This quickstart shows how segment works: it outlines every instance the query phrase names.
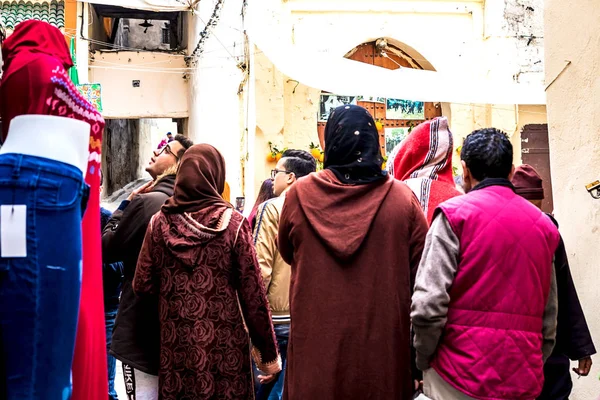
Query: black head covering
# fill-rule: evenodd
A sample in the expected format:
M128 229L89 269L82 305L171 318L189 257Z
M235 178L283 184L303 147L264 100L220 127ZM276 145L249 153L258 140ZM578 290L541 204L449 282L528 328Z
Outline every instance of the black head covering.
M382 170L383 159L380 149L379 135L374 121L370 113L364 108L353 105L344 105L336 108L331 114L325 128L325 153L324 168L332 171L341 182L348 184L365 184L374 182L387 177L387 172Z

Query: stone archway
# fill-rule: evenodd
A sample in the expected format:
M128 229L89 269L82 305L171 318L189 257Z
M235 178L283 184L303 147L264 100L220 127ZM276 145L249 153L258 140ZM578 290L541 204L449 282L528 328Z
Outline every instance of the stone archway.
M400 68L409 68L425 70L434 70L432 65L415 51L404 51L400 43L396 44L390 39L382 38L375 40L363 43L348 52L345 57L349 59L393 70ZM380 141L382 148L382 154L386 156L385 141L385 128L408 128L413 127L425 121L442 115L442 108L440 103L436 103L428 102L424 103L424 119L388 119L387 111L387 107L385 103L374 101L358 101L358 105L362 106L371 112L376 121L380 122L382 126L380 133ZM321 146L324 146L323 140L326 121L318 121L317 126Z

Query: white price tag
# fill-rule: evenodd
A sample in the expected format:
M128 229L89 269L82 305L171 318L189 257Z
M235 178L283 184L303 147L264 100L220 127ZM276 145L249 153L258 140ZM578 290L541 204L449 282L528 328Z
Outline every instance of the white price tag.
M0 205L0 256L3 258L22 258L27 257L27 238L26 234L27 222L27 205Z

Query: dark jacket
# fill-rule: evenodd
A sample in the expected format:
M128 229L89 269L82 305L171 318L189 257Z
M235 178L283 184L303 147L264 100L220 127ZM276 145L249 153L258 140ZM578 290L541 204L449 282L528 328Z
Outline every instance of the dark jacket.
M123 278L123 262L116 262L114 263L103 263L102 268L102 273L104 297L104 301L105 313L115 312L119 304L119 300ZM112 215L110 211L104 208L100 208L101 216L101 229L104 230Z
M133 291L132 282L134 277L138 258L143 242L147 227L152 216L157 213L168 198L173 195L175 176L169 175L158 181L151 192L136 196L131 202L124 201L114 213L103 232L102 238L103 256L104 262L112 262L122 260L124 265L124 278L120 303L112 338L111 354L122 362L148 374L158 375L160 345L158 311L158 306L156 298L137 298Z
M552 355L547 361L544 368L545 384L542 393L538 399L545 400L564 400L568 399L572 389L572 383L570 369L570 360L576 361L592 355L596 352L577 293L571 274L564 242L561 237L555 256L555 262L558 298L558 322L556 342ZM558 228L558 223L551 215L550 217Z

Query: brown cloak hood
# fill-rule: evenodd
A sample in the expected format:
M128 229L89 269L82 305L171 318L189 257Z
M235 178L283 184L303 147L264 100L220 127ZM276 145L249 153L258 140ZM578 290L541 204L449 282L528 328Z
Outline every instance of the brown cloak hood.
M290 189L296 191L301 210L307 218L316 234L334 256L342 260L349 260L357 253L371 229L374 219L387 196L393 184L393 178L389 177L370 184L358 185L342 184L331 171L325 170L302 179Z
M196 267L201 252L205 250L205 247L209 242L223 234L229 226L234 209L228 208L224 210L218 206L212 206L202 210L192 213L163 214L165 223L161 224L157 227L160 230L165 242L167 251L168 251L178 258L185 264L192 268Z

